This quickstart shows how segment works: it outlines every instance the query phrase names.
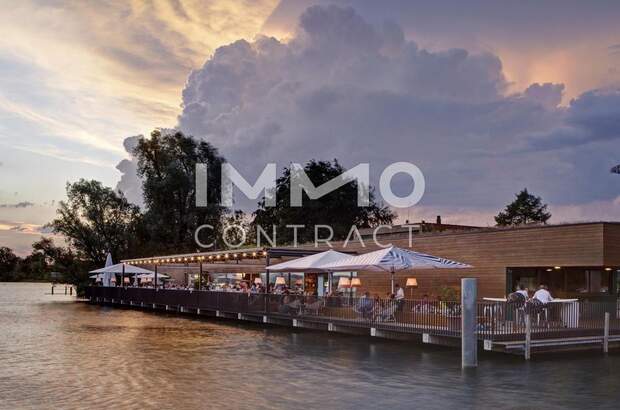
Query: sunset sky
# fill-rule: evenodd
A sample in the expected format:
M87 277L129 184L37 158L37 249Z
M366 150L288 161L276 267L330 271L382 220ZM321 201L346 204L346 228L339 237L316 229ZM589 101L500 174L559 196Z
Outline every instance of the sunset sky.
M65 183L81 178L94 179L123 190L133 201L139 201L139 185L133 173L133 163L123 144L131 146L132 136L149 133L154 127L178 128L209 141L250 178L268 162L277 162L280 169L291 161L338 158L346 167L369 161L374 181L384 165L396 161L414 161L427 176L427 193L418 207L400 213L416 221L442 214L446 222L490 225L494 214L525 186L551 204L552 222L620 219L620 176L608 173L620 158L620 2L563 0L506 2L494 0L306 1L299 0L191 1L5 1L0 20L0 243L24 254L54 216L57 203L64 198Z

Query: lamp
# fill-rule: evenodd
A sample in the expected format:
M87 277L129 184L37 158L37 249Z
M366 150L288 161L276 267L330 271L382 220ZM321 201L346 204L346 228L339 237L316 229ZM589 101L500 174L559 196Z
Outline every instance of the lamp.
M262 279L260 277L256 277L254 280L254 284L259 285L263 284L262 283Z
M411 290L411 299L413 299L413 289L418 287L417 279L413 277L409 277L411 278L407 278L406 285L407 288L408 286Z
M277 277L275 283L276 286L281 285L285 285L286 283L285 278L283 277Z
M340 277L338 283L338 288L349 288L351 285L350 279L347 277Z
M362 284L360 278L352 278L350 282L350 287L360 287Z

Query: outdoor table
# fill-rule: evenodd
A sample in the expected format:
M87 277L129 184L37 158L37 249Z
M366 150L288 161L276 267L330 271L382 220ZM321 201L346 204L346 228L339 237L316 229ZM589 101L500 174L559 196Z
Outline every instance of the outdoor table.
M559 311L560 313L560 320L565 327L570 328L577 328L579 325L579 306L578 299L563 299L557 298L548 303L550 304L561 304ZM508 300L505 298L490 298L486 297L482 299L490 302L505 302Z

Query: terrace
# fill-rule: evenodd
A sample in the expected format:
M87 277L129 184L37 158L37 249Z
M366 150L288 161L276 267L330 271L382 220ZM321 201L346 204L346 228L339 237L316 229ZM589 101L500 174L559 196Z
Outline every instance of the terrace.
M87 298L93 303L222 318L268 324L397 339L405 339L456 347L460 345L463 309L459 301L405 300L399 303L393 299L379 299L344 297L329 297L193 290L122 287L88 287ZM616 303L592 302L574 302L567 308L564 304L549 305L539 312L528 312L506 302L478 301L476 308L476 336L484 350L523 354L528 358L531 350L545 350L572 347L597 346L606 351L609 345L620 342L620 314Z

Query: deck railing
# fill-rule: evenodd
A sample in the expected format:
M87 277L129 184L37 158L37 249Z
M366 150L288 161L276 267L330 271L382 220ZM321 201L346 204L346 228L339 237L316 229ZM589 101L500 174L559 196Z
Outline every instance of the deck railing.
M620 316L618 310L618 303L615 299L608 302L593 302L583 301L568 303L551 303L532 310L527 306L519 306L503 302L478 302L478 334L480 339L499 341L524 340L526 330L526 317L529 315L531 339L547 339L577 337L602 336L605 326L605 313L609 314L609 335L620 334Z
M338 297L326 297L291 295L234 293L234 292L183 290L122 287L89 287L86 295L93 300L156 307L167 306L176 310L196 310L261 316L266 315L273 318L297 319L310 322L331 323L345 326L389 330L405 333L425 333L442 336L459 337L461 332L461 306L459 302L450 302L423 300L405 300ZM605 313L609 313L609 335L620 335L620 315L618 311L618 302L584 302L548 304L535 312L503 302L477 302L477 337L482 340L503 341L524 340L526 331L526 314L530 317L531 339L543 339L594 336L602 336L605 323Z

